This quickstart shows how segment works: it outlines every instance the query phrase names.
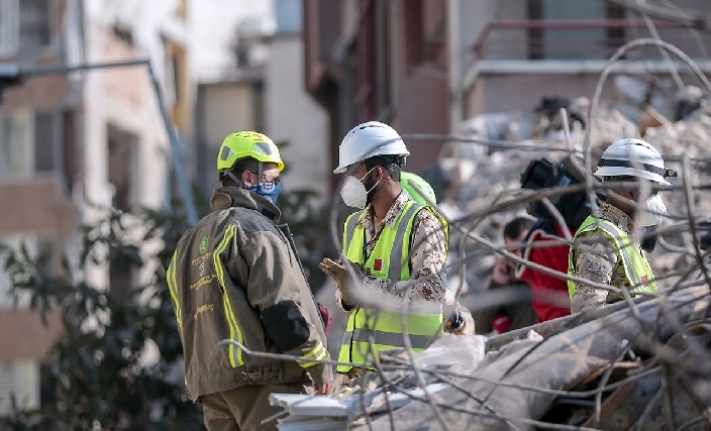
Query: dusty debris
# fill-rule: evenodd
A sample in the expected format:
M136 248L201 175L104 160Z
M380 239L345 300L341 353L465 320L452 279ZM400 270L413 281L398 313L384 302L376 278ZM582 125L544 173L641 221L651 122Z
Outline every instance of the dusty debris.
M666 344L681 327L705 319L710 298L707 286L688 289L670 296L669 301L655 300L639 304L637 316L627 308L560 333L530 347L501 356L498 360L476 368L471 374L455 379L458 387L445 389L432 397L452 430L508 430L515 426L521 429L533 429L551 409L557 399L566 391L568 396L587 395L581 399L590 398L590 394L576 394L572 391L598 369L608 367L611 363L620 361L625 349L622 340L628 340L632 352L652 358L651 354ZM401 429L437 429L438 421L427 404L421 401L415 401L392 414ZM691 420L704 419L705 409L711 407L711 398L700 398L707 394L699 388L692 388L690 396L695 399L694 408L685 408L694 414L674 414L675 427ZM644 365L663 374L666 379L703 381L711 378L711 369L691 370L676 366L677 377L666 373L663 366L656 366L653 359ZM695 340L685 340L683 352L688 355L694 354L694 360L708 361L708 340L704 339L704 344L697 344ZM373 421L373 430L390 430L387 417ZM630 380L643 377L638 373L622 373L623 378ZM667 314L659 319L660 307L664 307ZM669 354L682 353L674 348Z
M334 429L345 429L349 423L354 428L408 404L414 399L425 399L449 387L430 371L444 372L456 374L471 372L484 357L485 336L457 336L448 334L438 339L426 350L414 355L414 365L410 360L409 355L394 351L389 351L387 356L383 355L380 365L386 369L380 373L372 373L363 378L352 381L350 386L342 387L330 397L287 394L272 394L269 399L272 404L284 407L285 415L278 424L279 430ZM411 370L413 366L423 371L425 375L424 387ZM387 370L387 365L397 365L399 369Z
M400 429L505 430L547 429L552 423L559 429L711 429L711 331L707 326L711 296L705 273L710 259L700 251L691 230L698 222L711 219L711 201L706 194L710 184L711 162L706 148L711 140L711 107L703 90L692 86L680 89L628 76L615 81L618 97L599 106L592 124L577 118L589 119L590 100L583 97L567 101L544 99L537 111L484 114L463 122L459 131L464 141L450 144L450 152L436 164L452 183L438 209L452 222L449 258L450 289L465 295L459 301L467 305L481 303L481 289L497 257L482 240L501 246L500 231L508 219L526 212L520 191L520 175L532 159L543 157L558 161L571 152L582 154L587 131L591 135L592 168L598 153L621 137L643 137L667 157L669 167L682 172L671 190L663 194L670 216L653 232L658 242L649 259L663 289L659 297L636 299L633 305L623 302L493 337L479 350L474 339L461 342L475 354L460 356L434 346L415 356L415 364L426 378L424 384L414 373L407 353L383 358L382 364L406 366L398 370L387 370L375 385L344 389L335 406L330 399L324 406L348 415L322 417L324 429L338 424L379 430ZM293 401L278 400L291 414L281 429L308 429L291 427L301 420L316 427L317 422Z

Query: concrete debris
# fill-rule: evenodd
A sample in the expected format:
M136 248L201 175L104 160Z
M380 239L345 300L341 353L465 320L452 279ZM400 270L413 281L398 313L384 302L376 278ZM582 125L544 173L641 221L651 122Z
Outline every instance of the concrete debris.
M273 402L283 406L289 415L278 424L283 430L357 428L364 425L373 430L408 429L496 430L573 429L597 429L614 430L711 429L711 327L708 323L711 304L707 275L709 257L698 253L698 238L691 234L711 218L711 199L704 199L704 189L689 191L679 187L663 194L668 210L668 219L655 228L656 248L648 255L663 290L657 298L637 298L632 304L622 302L485 339L481 337L445 337L414 357L414 365L403 352L391 352L382 358L383 365L408 365L403 369L385 371L375 379L356 381L332 397L271 396ZM586 133L590 133L591 167L595 167L598 155L612 142L623 137L642 137L658 149L667 159L667 167L681 172L672 185L709 186L711 166L707 148L711 139L711 106L706 93L693 85L679 90L656 80L631 76L617 76L614 80L615 96L601 104L591 121L589 99L544 98L534 112L487 113L461 123L460 134L467 142L451 142L449 152L434 167L449 185L437 209L452 222L448 269L450 290L458 292L461 304L475 304L498 256L470 234L502 246L501 229L513 216L525 214L525 205L520 202L520 176L532 159L544 157L557 162L572 151L583 152ZM420 381L413 367L422 371L426 381Z
M569 422L570 405L561 412L560 403L575 400L574 407L586 406L587 422L593 413L597 392L610 401L604 391L598 392L596 388L625 388L625 384L657 373L670 385L687 385L687 393L692 400L689 404L676 403L672 414L664 415L676 427L694 421L707 429L711 424L707 409L711 407L708 386L711 370L708 360L711 334L703 324L711 297L705 285L671 295L664 303L668 318L657 320L662 300L648 301L639 305L635 313L629 308L566 330L528 347L503 354L495 361L480 364L473 372L454 379L450 387L432 396L447 424L454 430L532 430L543 422L582 425ZM440 423L427 402L417 400L393 413L393 419L400 429L438 429ZM651 416L659 416L658 412L639 411L628 404L619 409L613 398L608 404L608 411L618 411L616 424L646 428ZM670 359L689 358L675 363L672 373L652 354L665 345ZM378 418L371 423L372 430L390 430L389 418ZM617 363L631 359L638 362L637 366L612 367ZM654 403L670 388L656 386ZM684 325L695 335L675 336ZM655 388L650 382L642 382L642 393ZM628 427L614 427L605 429L628 429Z
M454 374L470 373L484 357L486 338L482 336L463 336L445 335L434 342L428 349L413 356L414 364L409 361L409 357L404 350L389 351L387 356L382 357L381 366L399 365L400 370L384 371L380 374L373 372L350 382L349 386L340 387L331 397L287 394L271 394L270 399L271 404L283 407L287 416L279 420L278 429L285 430L319 429L317 430L345 429L348 423L353 427L374 419L389 412L403 407L413 400L424 400L449 386L438 380L430 371ZM416 367L426 374L424 389L411 368Z
M355 382L353 388L343 388L331 397L278 394L270 396L271 404L283 406L286 414L278 423L279 430L394 429L443 430L442 423L452 430L524 430L545 429L547 424L579 426L583 429L685 429L702 430L711 427L711 360L711 325L707 323L711 297L707 285L678 291L666 298L636 301L634 309L617 303L608 309L594 310L530 327L524 340L509 339L505 344L487 343L499 347L483 356L485 342L482 336L449 336L415 356L415 363L426 377L423 390L410 366ZM383 365L402 362L409 355L396 354L383 359Z

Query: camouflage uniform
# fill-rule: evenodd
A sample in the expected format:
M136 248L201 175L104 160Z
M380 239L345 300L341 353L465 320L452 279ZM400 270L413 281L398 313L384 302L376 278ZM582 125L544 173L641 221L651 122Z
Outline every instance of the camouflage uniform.
M363 284L363 289L379 292L388 292L404 300L404 294L408 294L407 301L417 301L440 302L448 306L454 306L468 318L471 318L471 312L457 304L453 295L445 286L441 276L447 255L447 240L440 221L431 211L419 211L415 217L412 230L410 262L412 278L422 280L413 286L410 281L396 281L385 279L380 279L370 276L366 277ZM379 225L375 226L373 220L373 209L372 204L365 208L365 216L358 221L359 225L365 224L366 255L370 255L376 246L378 235L384 226L394 227L406 203L412 199L406 192L402 192L391 207ZM336 304L346 312L350 311L350 307L344 307L340 290L336 290Z
M577 237L584 240L585 247L573 247L572 251L575 264L575 275L593 282L618 287L630 288L631 284L626 276L622 261L618 259L610 245L605 238L596 237L594 232L585 232ZM571 312L576 313L584 310L601 306L612 299L615 294L607 290L590 286L579 282L575 282L575 291L571 299ZM619 209L607 203L602 203L600 208L601 218L609 220L630 236L633 229L633 220L626 214Z

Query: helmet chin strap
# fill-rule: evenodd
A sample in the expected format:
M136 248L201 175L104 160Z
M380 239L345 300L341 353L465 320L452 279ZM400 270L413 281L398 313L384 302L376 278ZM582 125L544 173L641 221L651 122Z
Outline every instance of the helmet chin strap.
M237 188L241 188L244 185L241 180L236 177L231 171L228 171L223 175L228 177L237 185L231 185L227 187Z
M231 187L235 187L239 188L246 187L244 183L233 174L231 170L229 170L222 175L227 176L236 183L236 186L228 186ZM258 181L261 180L263 171L263 163L259 162L258 165Z

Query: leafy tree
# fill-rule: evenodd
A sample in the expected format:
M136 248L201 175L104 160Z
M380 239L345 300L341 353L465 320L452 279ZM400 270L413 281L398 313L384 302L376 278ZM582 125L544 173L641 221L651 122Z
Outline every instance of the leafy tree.
M202 429L201 412L190 403L182 402L183 384L172 382L167 377L183 352L164 276L164 270L180 236L187 227L182 211L156 211L143 209L130 214L109 210L106 217L94 224L81 227L82 242L76 263L63 256L59 270L53 270L48 264L52 257L48 252L33 257L24 246L14 250L6 249L5 267L12 281L14 295L29 294L30 307L41 311L43 315L55 306L60 308L64 335L52 348L46 361L49 371L41 384L51 392L50 400L34 412L17 412L0 422L0 429L34 430L38 429L75 430L93 429L146 430ZM89 264L114 266L126 271L134 271L150 264L156 265L155 274L147 285L135 287L130 298L120 300L115 293L90 284L84 277L85 269ZM164 246L154 255L141 254L141 245L157 241ZM154 344L160 352L152 363L146 366L148 342Z

